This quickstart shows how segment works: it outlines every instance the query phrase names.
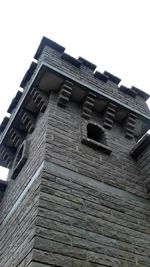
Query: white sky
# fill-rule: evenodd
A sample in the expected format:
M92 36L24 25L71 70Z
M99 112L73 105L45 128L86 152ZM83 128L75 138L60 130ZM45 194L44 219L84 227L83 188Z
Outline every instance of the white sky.
M19 88L19 85L26 71L30 64L41 39L43 35L57 42L66 47L66 52L75 57L81 56L89 60L97 65L97 69L102 72L106 70L122 79L121 84L130 87L133 85L149 93L150 93L150 82L149 78L150 64L150 0L12 0L3 0L0 4L0 34L1 38L0 45L1 56L0 61L0 71L1 75L0 84L0 123L6 114L7 109L12 99ZM0 179L6 179L6 172L0 167Z

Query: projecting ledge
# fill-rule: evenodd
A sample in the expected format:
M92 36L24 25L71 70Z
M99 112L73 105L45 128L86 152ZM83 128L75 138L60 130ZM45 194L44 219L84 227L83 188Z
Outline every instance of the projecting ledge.
M139 142L137 143L136 144L132 149L130 152L130 154L133 158L137 158L145 149L149 144L150 146L150 134L146 134L142 137L144 138L141 138Z
M93 148L93 149L100 150L109 155L110 153L111 155L112 150L106 145L96 141L89 138L82 138L81 142L86 145Z

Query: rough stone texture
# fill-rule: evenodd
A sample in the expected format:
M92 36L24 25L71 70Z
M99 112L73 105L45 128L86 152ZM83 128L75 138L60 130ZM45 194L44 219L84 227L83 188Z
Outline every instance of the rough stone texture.
M81 144L81 125L83 120L80 115L80 110L75 104L70 103L67 110L57 107L57 95L51 95L49 107L49 117L46 138L45 165L42 173L38 211L36 223L36 232L34 242L33 257L34 263L30 266L121 266L149 266L150 241L149 216L150 211L149 200L146 200L146 194L143 186L139 185L137 178L139 174L136 163L128 156L134 141L127 142L121 130L116 128L111 136L110 144L113 149L112 155L107 155ZM93 119L100 120L94 114Z
M32 180L35 174L42 162L44 157L45 138L44 137L46 129L47 114L45 112L44 116L38 119L38 123L33 134L27 137L31 142L29 154L29 157L26 163L15 180L10 179L12 170L10 170L7 189L0 204L0 266L3 267L11 266L12 267L16 266L29 254L33 247L33 240L35 229L35 221L37 213L39 195L40 177L40 171L37 175L37 178L31 183ZM29 187L27 191L25 190Z
M150 254L150 202L145 185L145 180L149 174L149 162L150 148L149 144L142 150L138 148L133 134L133 139L126 139L125 134L124 123L114 122L116 106L111 126L104 128L107 146L112 151L108 155L105 150L95 149L82 143L82 133L83 125L87 124L87 120L82 117L84 101L81 105L72 99L70 94L64 107L58 105L59 89L51 93L43 103L46 95L40 92L34 95L35 102L44 104L44 109L34 117L34 129L32 133L27 133L25 138L30 141L29 155L24 165L15 179L11 179L13 168L10 168L7 187L0 204L0 267L80 267L146 267L150 266L149 260ZM106 92L115 98L122 96L122 101L129 100L127 104L140 109L143 113L148 114L144 100L138 96L138 105L131 95L124 97L124 91L119 92L117 84L120 80L115 76L110 76ZM70 57L66 54L62 65L66 72L73 73L84 80L84 66L79 70L79 62ZM60 59L60 53L64 49L58 45L54 55L54 50L46 47L40 59L57 65ZM94 110L90 114L90 121L94 122L102 127L104 123L104 118L109 115L107 109L105 114L100 114ZM95 84L96 78L92 76L95 66L81 58L85 65L87 75L88 68L89 82ZM68 67L66 59L77 65ZM131 152L141 154L136 157L131 157ZM100 86L101 81L97 81L96 86ZM28 108L32 108L31 102ZM26 85L30 84L30 79ZM36 114L37 109L33 109ZM102 85L101 90L105 89ZM56 59L58 53L58 61Z
M115 84L110 82L111 81L105 82L103 82L102 79L96 79L94 76L93 72L84 71L84 69L82 68L78 68L72 64L68 64L68 62L67 61L62 59L61 54L57 52L53 49L49 47L45 47L41 56L39 60L40 61L45 62L59 69L64 71L64 74L68 74L82 82L82 81L85 82L90 85L94 86L101 92L105 93L109 96L113 97L115 99L120 101L125 104L126 104L130 107L132 107L139 110L140 111L144 114L149 115L150 113L147 105L145 105L145 101L141 96L137 95L136 97L132 97L131 95L128 95L119 89L118 87L116 88Z

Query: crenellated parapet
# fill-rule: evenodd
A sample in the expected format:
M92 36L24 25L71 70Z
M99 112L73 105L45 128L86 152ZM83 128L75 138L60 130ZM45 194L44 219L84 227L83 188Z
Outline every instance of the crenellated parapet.
M30 80L34 72L37 67L37 63L33 61L30 66L26 73L25 74L20 84L20 87L24 89L25 88L27 84Z
M57 95L57 105L61 108L67 108L70 102L76 102L81 109L81 119L89 121L95 112L101 119L101 127L109 131L110 133L115 124L123 129L124 138L130 140L134 139L138 140L145 134L150 127L150 112L145 101L148 99L149 95L141 90L135 87L128 88L122 85L120 86L121 79L107 71L102 73L96 70L96 65L81 57L77 59L67 54L64 47L44 37L43 38L35 55L34 59L26 73L20 85L24 90L18 91L11 103L8 109L10 116L4 118L0 126L0 165L7 167L11 167L17 151L28 135L33 133L35 127L37 118L40 113L44 113L47 107L50 93L53 92Z
M3 132L9 121L9 117L5 116L0 125L0 133Z
M22 92L20 91L18 91L12 101L7 111L7 112L11 114L16 107L22 95Z
M148 116L146 105L145 107L141 104L137 103L136 98L138 96L145 101L148 99L149 95L141 90L133 86L130 88L123 86L119 86L121 79L114 75L106 71L102 73L96 70L96 65L81 57L77 59L70 57L64 53L64 47L58 50L58 45L52 41L46 38L43 38L41 43L34 58L44 63L49 65L53 70L57 70L59 74L63 74L67 77L77 81L81 84L91 86L100 93L107 96L107 97L114 98L123 104L128 106L128 107L136 109L142 113ZM54 49L56 44L56 50Z

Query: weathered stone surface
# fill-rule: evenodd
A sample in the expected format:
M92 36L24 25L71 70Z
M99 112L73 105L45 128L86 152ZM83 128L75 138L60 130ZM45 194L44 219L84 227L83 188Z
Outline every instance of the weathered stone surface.
M150 201L146 189L149 184L150 156L149 143L140 144L138 150L133 133L137 118L130 114L126 126L126 135L132 135L132 139L126 139L124 127L125 123L116 117L116 111L120 113L120 106L114 105L115 100L108 106L104 101L103 112L100 113L96 95L86 95L90 92L83 89L83 95L79 95L79 87L68 79L68 85L64 83L61 74L56 82L61 79L61 87L58 83L57 90L48 95L49 87L53 87L48 78L41 82L39 77L39 84L46 88L45 93L41 93L41 88L30 92L36 108L26 103L30 110L27 114L24 106L22 117L24 125L19 131L26 131L25 139L30 141L29 154L25 163L19 171L15 180L11 179L12 167L8 177L8 184L0 204L0 267L84 267L149 267L150 245ZM97 87L101 86L101 91L105 91L110 96L122 97L122 102L128 99L130 108L133 102L133 97L123 91L119 91L117 85L121 79L107 72L103 74L97 73L94 78L93 71L96 66L80 57L78 61L66 55L62 56L64 49L56 43L46 41L46 47L42 45L35 56L42 61L42 56L49 65L52 57L56 68L60 59L62 63L61 70L67 71L76 78L87 79L87 71L89 76L89 83L97 83ZM105 141L112 154L107 154L103 151L97 150L82 143L82 125L86 122L82 111L89 115L85 118L89 119L97 125L104 126L104 133L107 138ZM139 98L138 106L141 111L149 115ZM32 131L27 132L32 124L32 118L34 118ZM130 156L130 151L134 151L135 158ZM143 94L137 91L139 97L143 99ZM52 75L55 81L54 72L47 75ZM9 149L11 144L7 138ZM10 160L14 161L14 153ZM25 91L30 82L28 80ZM37 112L42 107L42 112ZM60 99L64 101L62 106ZM90 108L89 114L86 108ZM78 96L82 99L80 103ZM75 93L77 94L74 102Z

